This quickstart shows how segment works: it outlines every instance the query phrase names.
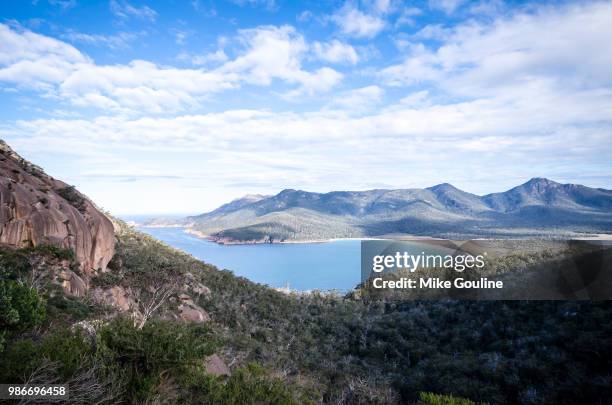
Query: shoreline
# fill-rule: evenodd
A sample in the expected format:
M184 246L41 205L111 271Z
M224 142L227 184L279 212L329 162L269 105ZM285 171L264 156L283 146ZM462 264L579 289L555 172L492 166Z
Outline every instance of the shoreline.
M384 240L384 238L374 237L361 237L351 238L347 237L322 239L306 240L295 240L275 241L271 242L258 240L259 241L239 241L221 240L205 234L200 231L194 230L190 228L185 228L184 232L195 236L221 245L252 245L275 244L303 244L326 243L345 240Z
M151 225L143 226L135 225L144 228L183 228L184 232L202 239L221 245L252 245L275 244L304 244L327 243L337 241L366 240L395 240L399 241L406 240L447 240L444 238L430 236L403 234L394 234L382 235L375 237L346 237L306 240L300 240L268 241L261 240L247 241L234 241L227 239L216 238L210 235L207 235L200 231L195 230L184 225L176 224L168 225ZM612 234L598 233L592 233L565 239L568 240L603 241L612 241ZM495 240L500 238L469 238L465 240Z

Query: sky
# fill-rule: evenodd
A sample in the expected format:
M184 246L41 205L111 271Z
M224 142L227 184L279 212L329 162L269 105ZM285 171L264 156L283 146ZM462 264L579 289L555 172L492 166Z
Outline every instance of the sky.
M203 213L244 194L274 194L285 188L319 191L425 187L447 182L476 195L503 191L537 176L612 190L612 2L521 2L448 0L410 1L379 0L363 1L200 0L130 1L37 0L0 2L0 137L27 159L44 168L51 175L72 184L112 214Z

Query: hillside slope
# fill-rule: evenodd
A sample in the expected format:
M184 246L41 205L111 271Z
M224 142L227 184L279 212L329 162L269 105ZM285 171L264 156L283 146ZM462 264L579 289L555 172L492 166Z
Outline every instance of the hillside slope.
M544 178L535 178L505 192L480 196L468 193L446 183L424 189L374 190L354 192L313 193L299 190L286 189L274 196L238 199L205 214L186 218L183 224L202 234L223 243L240 242L275 242L293 240L312 240L345 237L356 237L404 234L453 237L565 235L570 236L576 233L612 233L612 191L571 184L561 184Z
M132 317L122 318L120 314L130 314L131 307L91 305L90 297L47 297L48 322L37 328L44 338L24 334L11 336L4 354L0 348L0 380L15 382L38 365L44 356L61 363L74 392L80 391L83 369L71 364L69 352L100 362L107 375L95 369L96 395L114 395L114 402L176 402L219 404L251 403L418 404L419 392L435 392L495 404L530 403L604 403L610 393L611 324L612 306L607 302L521 302L440 300L436 301L405 301L359 298L358 290L345 297L329 294L284 294L205 264L120 223L117 250L108 272L92 278L93 287L125 292L135 308L149 301L152 287L176 286L179 279L179 288L141 329L132 327ZM194 305L206 311L207 317L204 323L186 323L174 316L183 302L183 294L189 294ZM200 365L213 349L232 375L211 375ZM91 354L83 344L71 325L85 325L96 337L96 351ZM511 258L520 268L534 258ZM0 249L0 270L9 256ZM69 330L58 329L59 321L68 322ZM31 253L23 252L23 261L31 262ZM49 351L51 342L62 350Z
M450 396L497 404L532 403L604 403L611 397L612 306L607 302L403 301L366 298L357 290L346 296L331 294L285 294L213 267L135 230L116 220L116 246L105 271L92 272L87 287L78 294L58 287L64 273L71 271L85 277L73 248L63 249L51 244L20 248L0 243L0 382L16 384L68 384L70 395L68 404L97 403L299 404L308 403L351 404L414 404L457 403L472 404L476 402L453 400ZM541 256L512 256L502 263L505 272L537 263ZM37 215L51 215L49 210L41 209ZM329 197L346 200L348 194ZM446 394L442 399L427 392ZM357 211L363 202L348 208Z

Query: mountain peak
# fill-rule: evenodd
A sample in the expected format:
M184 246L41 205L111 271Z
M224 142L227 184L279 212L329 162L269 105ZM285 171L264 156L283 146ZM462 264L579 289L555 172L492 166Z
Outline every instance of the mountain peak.
M545 186L557 185L561 184L549 179L541 177L535 177L531 179L522 185L527 186Z
M242 197L238 198L232 201L253 201L253 202L261 200L270 196L266 195L258 194L247 194Z
M429 190L434 191L440 191L459 190L456 187L449 183L443 183L430 187L428 187Z

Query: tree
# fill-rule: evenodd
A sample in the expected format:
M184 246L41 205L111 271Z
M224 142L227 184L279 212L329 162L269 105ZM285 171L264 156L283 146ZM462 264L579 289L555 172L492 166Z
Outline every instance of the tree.
M10 334L20 332L41 324L44 319L46 314L44 300L40 297L35 289L15 280L0 280L0 352L2 351L5 340Z
M178 280L167 280L156 277L149 281L140 294L138 302L138 312L139 316L134 319L134 326L139 329L143 328L147 321L151 318L153 314L165 304L171 296L177 292L179 285Z

